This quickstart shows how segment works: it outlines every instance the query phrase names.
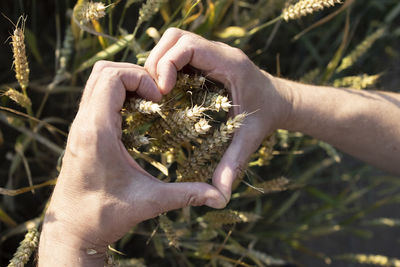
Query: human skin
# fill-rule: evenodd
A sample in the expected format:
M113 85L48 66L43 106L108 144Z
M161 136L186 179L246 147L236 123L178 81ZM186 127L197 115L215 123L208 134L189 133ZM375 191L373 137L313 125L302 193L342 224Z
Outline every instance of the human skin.
M242 51L219 42L209 41L195 34L171 27L164 34L147 59L145 67L157 83L160 90L163 94L169 93L175 84L177 72L188 64L202 71L209 77L223 83L230 93L234 106L234 114L245 112L250 113L243 125L235 134L231 144L217 167L213 177L213 183L224 195L226 199L230 199L232 184L239 172L244 169L249 156L257 149L263 139L278 128L301 132L330 143L344 152L395 174L400 174L400 95L395 93L372 91L364 91L307 85L274 77L254 65Z
M103 266L105 253L108 245L118 240L136 224L167 211L188 206L207 205L214 208L219 208L225 206L225 200L219 191L212 186L204 183L164 183L153 177L141 168L130 156L121 141L121 125L122 119L120 113L127 91L135 91L142 97L156 101L161 99L161 95L154 82L143 67L125 63L102 62L96 64L85 87L78 113L72 124L60 174L44 220L39 249L39 266Z

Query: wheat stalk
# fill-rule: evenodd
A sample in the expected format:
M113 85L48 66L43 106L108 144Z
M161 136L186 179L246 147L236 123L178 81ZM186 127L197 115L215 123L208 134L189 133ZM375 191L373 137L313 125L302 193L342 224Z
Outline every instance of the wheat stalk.
M334 6L335 4L342 3L342 1L340 0L301 0L296 3L297 4L287 6L282 12L282 15L283 19L287 21L292 20L298 19L302 17L324 9L324 8L328 8Z

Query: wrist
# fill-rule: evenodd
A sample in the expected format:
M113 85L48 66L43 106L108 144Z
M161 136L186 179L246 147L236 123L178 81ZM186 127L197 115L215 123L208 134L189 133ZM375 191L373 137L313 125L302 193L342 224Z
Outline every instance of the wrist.
M265 103L269 103L276 106L272 110L273 114L269 114L266 116L274 116L274 122L273 129L285 129L289 130L293 122L294 109L295 97L295 90L290 81L280 78L274 76L264 71L262 71L267 80L266 84L267 86L267 90L271 90L276 94L275 96L270 94L266 95ZM275 101L271 101L272 98Z
M54 221L48 221L44 223L42 232L40 237L39 250L39 267L46 266L104 266L104 260L107 247L98 246L84 239L69 232L67 227L65 227Z

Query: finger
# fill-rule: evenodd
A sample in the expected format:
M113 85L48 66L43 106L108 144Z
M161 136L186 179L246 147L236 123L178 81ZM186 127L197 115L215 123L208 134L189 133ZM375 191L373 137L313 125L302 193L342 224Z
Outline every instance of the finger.
M157 44L152 50L150 54L145 63L145 67L146 69L153 78L155 81L157 78L157 71L156 69L157 63L162 56L177 42L182 35L186 33L185 31L175 28L170 28L165 31L165 32L158 43Z
M214 186L223 194L227 202L228 202L231 196L231 191L232 185L236 178L242 174L246 167L247 162L249 157L257 148L261 142L261 140L258 140L256 136L252 136L249 133L249 129L246 129L243 127L236 133L231 143L217 167L214 173L212 181Z
M121 68L109 67L105 68L101 71L101 75L96 84L90 97L87 99L88 105L93 107L103 115L107 114L110 112L119 112L125 99L125 91L134 91L139 95L144 98L157 101L161 98L161 96L155 83L144 69L138 66L136 66L129 68Z
M112 67L119 68L133 68L138 67L135 65L130 63L120 62L115 62L109 61L101 60L96 62L88 79L82 96L81 103L86 101L87 98L90 98L90 96L93 91L93 89L100 77L102 77L101 72L106 68L114 68Z
M206 205L210 207L219 209L225 207L226 202L223 196L216 188L211 185L204 183L190 183L165 183L161 184L161 192L160 197L162 197L162 201L161 212L164 212L189 206L195 206Z
M216 69L223 70L219 67L222 60L222 55L221 46L215 43L213 43L199 36L191 34L186 34L181 37L175 45L158 60L156 68L157 76L157 83L159 88L163 94L168 93L174 86L176 79L177 71L181 70L184 66L189 64L192 66L205 72L209 77L217 80L223 82L225 81L225 74L213 72Z

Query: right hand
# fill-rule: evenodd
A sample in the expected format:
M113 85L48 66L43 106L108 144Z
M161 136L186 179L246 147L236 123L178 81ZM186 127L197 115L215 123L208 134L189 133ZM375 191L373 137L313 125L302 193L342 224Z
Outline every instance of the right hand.
M188 64L204 72L207 77L223 83L229 92L233 103L233 116L243 112L252 113L245 120L244 124L235 134L231 144L214 172L213 181L214 186L220 190L228 202L230 198L232 183L240 172L245 169L248 158L258 147L264 138L282 125L288 116L291 108L290 94L282 89L278 89L276 78L261 70L240 50L219 42L209 41L195 34L175 28L170 28L164 34L159 42L151 52L146 62L145 67L149 73L157 83L161 93L166 94L170 92L175 85L178 71Z

